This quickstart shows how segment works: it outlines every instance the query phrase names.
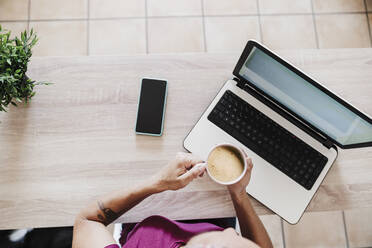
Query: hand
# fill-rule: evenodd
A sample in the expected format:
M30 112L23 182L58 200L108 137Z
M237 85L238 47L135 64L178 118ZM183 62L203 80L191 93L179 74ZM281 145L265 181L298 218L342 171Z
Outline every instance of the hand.
M253 168L253 164L251 159L247 157L246 153L245 156L245 157L247 165L247 169L245 174L241 180L236 183L232 185L229 185L228 188L229 191L232 196L239 196L246 195L246 188L248 185L251 177L251 173Z
M158 188L159 192L167 190L177 190L182 188L189 184L192 180L198 177L203 175L206 167L193 167L197 164L203 162L202 160L198 158L194 155L190 153L185 153L181 152L176 155L176 158L171 161L164 167L155 175L156 187Z

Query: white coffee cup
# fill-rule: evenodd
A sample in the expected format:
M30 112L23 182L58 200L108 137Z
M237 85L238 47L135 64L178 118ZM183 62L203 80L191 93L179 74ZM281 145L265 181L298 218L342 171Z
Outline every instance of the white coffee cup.
M218 144L211 148L209 152L205 163L200 163L194 166L201 167L206 167L207 172L210 178L214 181L219 184L226 185L230 185L234 184L238 182L242 179L246 172L247 168L247 164L245 156L245 154L242 149L239 148L231 144L227 143L220 143L222 144ZM242 171L241 175L232 181L224 182L217 179L210 173L208 166L208 161L209 157L214 150L219 147L227 147L235 151L240 155L240 159L243 161L244 165L243 171Z

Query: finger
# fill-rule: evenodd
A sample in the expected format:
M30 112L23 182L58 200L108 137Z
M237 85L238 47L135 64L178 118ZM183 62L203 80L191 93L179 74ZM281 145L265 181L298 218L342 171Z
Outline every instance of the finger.
M200 176L198 177L203 177L206 172L206 165L202 173L198 175Z
M246 160L247 164L247 168L245 172L244 177L249 176L251 174L253 166L253 164L251 160L252 159L248 159Z
M186 167L188 169L192 168L195 165L199 163L201 163L204 161L201 158L194 154L190 153L185 153Z
M199 163L197 164L192 168L196 168L194 169L198 168L200 171L199 176L203 176L203 175L206 170L207 164L205 163Z
M247 158L246 161L247 165L247 169L251 170L253 167L252 159L251 158Z
M177 168L181 169L181 171L185 171L183 170L191 168L191 163L192 161L190 155L189 157L189 153L182 152L178 152L176 156L177 166Z
M252 170L253 168L253 163L251 158L249 158L249 163Z
M179 177L178 177L181 182L185 185L189 184L192 180L196 178L203 172L204 172L205 168L201 167L197 166L199 167L195 167L185 173Z

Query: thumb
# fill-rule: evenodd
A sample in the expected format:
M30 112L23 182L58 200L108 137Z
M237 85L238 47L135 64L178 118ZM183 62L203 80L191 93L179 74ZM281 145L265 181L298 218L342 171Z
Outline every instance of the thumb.
M206 167L200 166L194 166L194 167L179 177L179 180L185 185L189 184L193 179L197 178L200 174L204 172L205 168Z

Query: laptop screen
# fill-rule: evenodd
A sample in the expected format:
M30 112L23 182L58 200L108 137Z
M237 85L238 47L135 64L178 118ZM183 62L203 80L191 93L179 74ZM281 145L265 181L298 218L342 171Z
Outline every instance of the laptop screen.
M356 113L351 110L299 75L257 47L253 47L250 51L245 61L239 70L239 75L247 80L257 88L262 91L311 124L342 145L348 145L368 142L372 142L372 124L363 119Z

